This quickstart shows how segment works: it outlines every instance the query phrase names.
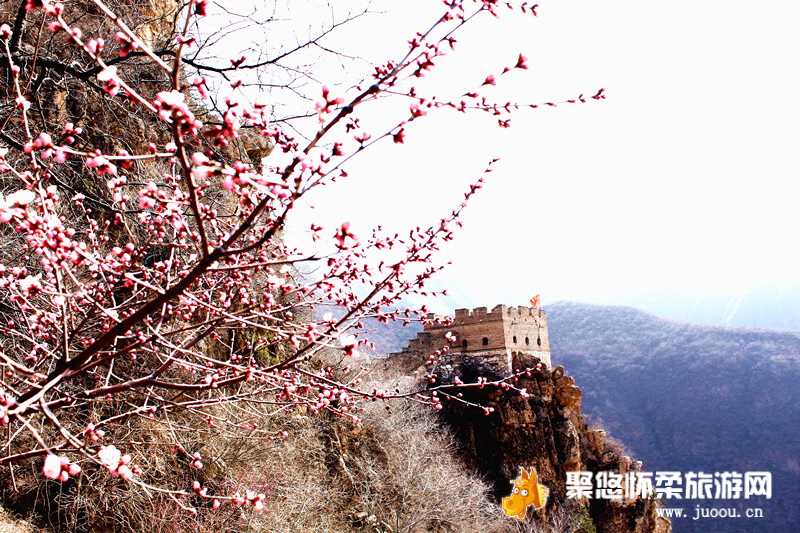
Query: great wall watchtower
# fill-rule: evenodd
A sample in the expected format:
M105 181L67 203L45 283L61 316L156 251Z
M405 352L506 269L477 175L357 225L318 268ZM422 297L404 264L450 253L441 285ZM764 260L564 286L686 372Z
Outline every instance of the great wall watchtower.
M508 307L504 305L497 305L490 311L485 307L479 307L472 310L464 309L457 309L450 325L432 323L426 324L423 331L418 334L400 354L410 356L426 357L445 346L449 346L448 359L463 356L488 360L511 371L517 356L534 357L548 367L552 368L546 316L542 309L527 307ZM455 341L448 341L446 336L448 332L455 336ZM432 320L438 317L429 314L428 318Z

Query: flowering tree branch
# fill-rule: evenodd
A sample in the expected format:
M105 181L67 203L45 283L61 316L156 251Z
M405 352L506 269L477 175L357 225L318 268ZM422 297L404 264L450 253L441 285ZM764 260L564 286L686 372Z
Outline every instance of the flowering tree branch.
M535 14L535 6L467 1L446 2L441 17L425 32L414 35L401 59L376 66L371 81L340 97L322 85L305 141L279 128L262 103L248 106L232 95L206 120L210 80L191 72L208 71L223 74L274 65L297 49L264 61L231 60L231 69L205 66L186 56L198 39L191 33L208 10L207 0L191 0L179 15L172 48L156 50L102 0L91 0L104 23L86 28L62 4L44 0L23 0L12 25L0 25L0 36L11 76L0 121L0 171L4 178L4 194L0 194L0 224L7 243L0 256L0 368L0 422L9 428L0 463L7 466L44 456L43 475L63 482L92 466L151 490L258 506L259 494L213 495L198 482L190 490L161 488L143 480L135 449L126 450L117 436L129 421L142 417L170 427L170 414L187 413L213 425L253 431L259 419L285 410L328 411L357 420L360 400L406 398L440 407L442 398L462 401L444 385L406 393L361 388L362 372L345 367L343 361L369 342L356 334L367 317L385 321L422 319L427 311L400 311L404 297L426 293L426 283L441 267L434 262L434 252L454 235L467 202L483 185L483 176L470 186L458 208L429 228L415 227L407 236L374 234L367 238L355 235L347 222L329 229L309 224L319 249L297 250L284 243L283 231L297 204L316 188L346 174L345 165L377 142L404 143L407 124L441 108L493 113L504 128L517 105L490 103L479 91L510 72L527 68L524 56L452 102L418 95L411 83L434 69L437 59L455 46L455 33L478 17L511 8ZM410 104L387 130L373 134L362 129L358 115L364 104L384 97L405 98ZM244 131L256 132L277 154L274 168L226 156L226 149L241 140ZM32 109L33 83L44 71L60 77L49 91L70 87L64 104L46 113L40 105ZM79 99L97 114L77 116L81 123L61 120L71 113L69 98ZM66 43L65 60L38 51L56 39ZM241 406L238 418L218 417L213 409L232 404ZM309 262L325 266L312 277L298 276L296 267ZM47 38L29 41L26 30L36 20ZM514 377L473 386L513 386ZM19 60L21 46L34 46L34 56ZM123 123L141 129L105 135ZM189 466L202 469L202 456L194 453ZM335 307L343 309L337 318L318 311ZM333 357L337 364L321 365L319 356Z

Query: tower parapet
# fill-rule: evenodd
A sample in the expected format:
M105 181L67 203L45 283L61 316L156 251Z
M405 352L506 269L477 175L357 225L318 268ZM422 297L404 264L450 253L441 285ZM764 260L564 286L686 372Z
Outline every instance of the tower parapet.
M450 325L444 325L433 322L436 317L432 315L427 316L432 321L425 325L423 331L400 353L425 358L445 346L449 346L448 357L466 356L486 359L497 365L507 368L509 374L514 366L514 359L521 356L526 358L535 357L548 368L552 369L546 316L544 311L538 308L497 305L490 311L485 306L472 309L457 309ZM452 340L445 337L449 332Z

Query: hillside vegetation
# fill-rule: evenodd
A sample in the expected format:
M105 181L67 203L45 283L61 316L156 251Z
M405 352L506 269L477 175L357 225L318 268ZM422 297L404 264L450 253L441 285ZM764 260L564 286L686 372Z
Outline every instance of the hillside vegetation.
M93 484L61 483L18 471L15 486L0 486L5 502L18 516L27 517L44 531L100 533L118 531L188 532L231 531L243 533L359 533L486 532L509 533L517 531L515 523L506 518L484 482L466 468L456 454L450 433L439 425L432 409L412 403L378 402L368 404L359 424L333 415L311 416L302 412L280 413L262 421L249 439L231 439L224 428L215 431L204 429L192 448L213 459L200 471L190 469L179 459L180 451L155 474L163 484L190 484L195 478L211 488L237 493L252 490L264 496L258 509L215 508L200 498L174 498L169 495L145 491L120 479L95 479ZM169 443L171 436L155 426L140 429L137 437L152 440L148 447ZM34 529L7 515L0 515L0 532L29 532ZM414 385L412 381L397 376L392 383L402 387Z

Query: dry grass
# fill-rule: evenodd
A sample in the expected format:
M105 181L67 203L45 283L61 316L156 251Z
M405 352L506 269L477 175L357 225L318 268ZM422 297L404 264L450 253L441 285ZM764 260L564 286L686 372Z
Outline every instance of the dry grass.
M328 414L310 416L303 412L283 412L259 419L259 428L235 439L225 424L210 426L194 412L172 413L170 420L140 418L116 429L114 439L131 443L127 450L143 469L142 480L163 487L189 489L196 479L214 494L230 494L252 490L265 495L264 508L260 512L227 504L214 511L209 500L187 496L177 498L133 486L88 465L77 481L63 484L45 480L34 471L18 478L20 508L34 509L55 530L69 532L151 531L287 533L301 531L319 533L349 532L390 533L505 531L510 526L496 502L489 500L486 484L467 472L454 455L452 438L437 423L432 410L412 403L376 402L367 404L360 424ZM253 412L238 411L236 406L220 405L217 414L233 423L253 422ZM199 470L189 467L189 456L197 450L203 455L204 468ZM381 376L385 387L403 386L401 378ZM189 506L198 509L195 516L186 511ZM286 438L268 438L285 431Z
M5 510L0 507L0 533L44 533L44 531L36 528L28 522L16 518Z

